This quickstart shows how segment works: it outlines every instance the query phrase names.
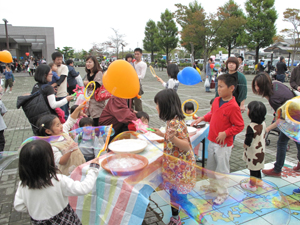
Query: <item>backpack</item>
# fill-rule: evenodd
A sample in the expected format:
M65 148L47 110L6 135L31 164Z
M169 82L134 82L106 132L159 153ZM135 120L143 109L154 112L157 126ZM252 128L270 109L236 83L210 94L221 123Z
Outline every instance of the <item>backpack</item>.
M33 132L36 136L38 128L35 126L37 121L41 116L49 114L56 114L55 110L51 109L45 100L43 93L43 89L45 86L43 85L40 89L39 91L33 93L33 94L25 96L18 96L17 101L17 109L22 108L32 127Z

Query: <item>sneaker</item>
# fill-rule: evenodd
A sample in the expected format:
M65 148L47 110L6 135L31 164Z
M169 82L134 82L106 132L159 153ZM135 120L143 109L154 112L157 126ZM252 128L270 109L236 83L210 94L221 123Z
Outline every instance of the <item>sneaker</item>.
M297 166L294 166L293 169L295 171L300 171L300 162L298 162Z
M296 189L294 189L293 192L293 194L300 195L300 188Z
M217 205L219 205L223 204L226 199L227 199L228 195L229 194L222 194L224 195L220 195L215 198L217 199L214 199L213 203Z
M279 172L279 173L274 171L274 167L273 169L269 169L263 170L261 171L267 176L281 177L281 172Z
M13 92L9 91L9 95L10 94Z
M252 186L250 183L250 182L246 183L241 183L241 185L240 186L244 189L254 192L258 189L257 188L256 186Z
M256 181L256 185L262 187L264 184L263 180L257 179Z
M177 220L173 217L170 218L170 223L169 221L168 225L181 225L182 223L181 224L181 219L179 215Z

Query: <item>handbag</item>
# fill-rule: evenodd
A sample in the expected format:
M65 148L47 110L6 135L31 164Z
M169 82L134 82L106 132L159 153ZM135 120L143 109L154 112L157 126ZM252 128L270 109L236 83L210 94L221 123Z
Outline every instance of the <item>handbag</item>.
M204 84L204 87L210 87L209 79L207 77Z
M108 99L112 96L112 94L108 92L105 88L103 84L97 89L96 89L95 93L94 97L95 95L95 100L99 102L100 101L104 101Z
M215 87L215 81L213 80L212 79L210 85L210 89L216 88Z

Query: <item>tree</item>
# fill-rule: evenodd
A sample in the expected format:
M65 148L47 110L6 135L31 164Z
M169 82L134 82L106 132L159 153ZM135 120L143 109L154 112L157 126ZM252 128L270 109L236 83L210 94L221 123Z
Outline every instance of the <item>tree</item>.
M300 46L300 17L299 12L300 14L300 9L291 8L287 8L285 12L282 14L284 14L284 18L283 21L292 23L293 29L285 29L280 32L283 33L287 36L291 38L293 43L291 46L293 47L292 56L292 64L291 64L293 67L295 56Z
M167 62L169 61L169 52L177 47L178 40L177 36L178 32L178 30L174 21L172 13L167 9L166 9L164 13L161 14L161 21L157 22L158 32L155 42L162 49L163 49L166 54Z
M72 47L68 47L66 46L64 47L62 48L64 49L60 49L59 46L57 49L60 53L64 55L65 60L70 58L74 58L74 51L75 51Z
M206 16L202 7L201 4L195 1L186 6L179 4L174 4L178 8L175 12L175 16L177 23L179 23L182 28L181 35L181 39L180 44L185 48L192 54L192 65L195 58L196 52L203 51L205 36L204 32L205 26L205 18Z
M110 47L114 48L116 51L117 58L118 58L119 50L119 49L121 45L122 44L127 45L127 44L124 40L125 35L124 34L120 34L118 30L113 28L112 27L113 32L114 30L115 36L110 36L110 38L109 38L111 42L110 41L111 45Z
M158 29L154 21L150 19L147 23L146 25L144 35L145 33L145 37L143 41L143 45L145 50L151 52L151 59L152 63L154 61L153 52L159 51L159 48L155 41L155 37L156 39L158 35Z
M233 0L229 0L225 5L219 8L220 14L220 20L224 20L224 22L218 34L222 36L222 40L220 45L228 50L228 57L230 57L231 51L234 48L245 44L245 38L244 40L245 34L245 29L246 19L244 14L242 10Z
M74 53L74 58L81 59L85 60L88 55L88 52L83 49L81 51L75 52Z
M103 54L103 47L101 45L94 43L93 44L93 45L91 49L90 49L88 53L90 54L88 55L95 56L96 58L98 57L102 58Z
M247 16L246 30L247 29L246 39L247 47L250 49L255 49L256 53L255 63L258 64L259 53L259 49L268 46L273 43L272 39L276 33L275 22L277 18L277 13L274 7L275 0L259 0L261 1L253 0L247 0L245 4L246 8Z

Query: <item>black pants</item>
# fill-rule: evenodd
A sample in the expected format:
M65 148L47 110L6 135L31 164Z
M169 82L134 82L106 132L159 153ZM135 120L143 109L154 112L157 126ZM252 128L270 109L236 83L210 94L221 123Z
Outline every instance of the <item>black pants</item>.
M67 87L67 91L69 94L70 95L74 94L74 91L72 91L76 88L76 84L75 86L71 86Z
M0 130L0 152L4 151L5 144L4 131L3 129L1 132Z
M260 179L261 179L261 170L256 171L250 170L250 176L253 177ZM256 185L256 180L255 179L251 179L250 177L250 184L254 186Z
M97 118L93 118L94 126L99 126L99 117Z

